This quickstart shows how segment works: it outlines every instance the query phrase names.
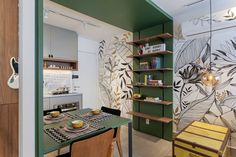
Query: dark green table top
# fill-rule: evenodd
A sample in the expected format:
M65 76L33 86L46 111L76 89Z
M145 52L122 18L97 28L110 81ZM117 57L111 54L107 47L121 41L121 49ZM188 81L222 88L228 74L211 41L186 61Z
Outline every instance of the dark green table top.
M118 116L112 115L112 118L110 118L101 122L97 123L100 125L105 127L101 129L91 133L85 135L79 136L75 138L68 141L62 143L58 143L50 137L45 132L44 135L44 152L45 154L59 149L66 146L70 145L70 144L72 141L81 140L92 136L100 133L108 129L112 128L116 128L129 123L132 121L130 119L124 118ZM57 123L49 124L44 126L44 129L51 128L60 128L60 127L65 125L70 119L68 119ZM82 114L91 111L91 109L81 109L83 110L78 110L70 112L68 112L72 115L79 114Z

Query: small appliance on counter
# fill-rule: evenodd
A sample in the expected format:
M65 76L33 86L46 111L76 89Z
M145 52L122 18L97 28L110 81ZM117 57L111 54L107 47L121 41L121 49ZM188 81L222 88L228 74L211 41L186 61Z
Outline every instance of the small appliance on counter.
M69 94L70 90L69 91L69 87L59 87L61 88L57 88L57 89L50 92L49 93L49 94L54 95L67 94Z

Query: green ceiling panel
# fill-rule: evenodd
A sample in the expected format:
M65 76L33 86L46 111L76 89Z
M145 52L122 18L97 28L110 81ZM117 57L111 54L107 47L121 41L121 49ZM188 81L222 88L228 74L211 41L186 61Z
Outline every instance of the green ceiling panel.
M108 23L129 31L133 32L137 31L156 25L172 20L172 18L166 13L157 6L156 6L149 0L51 0L64 6L72 9L92 17Z

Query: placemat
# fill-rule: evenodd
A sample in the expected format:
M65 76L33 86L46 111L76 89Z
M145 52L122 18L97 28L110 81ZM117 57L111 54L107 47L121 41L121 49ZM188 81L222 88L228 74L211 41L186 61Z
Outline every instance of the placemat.
M93 123L98 123L112 118L113 115L108 113L103 112L98 115L94 115L90 112L87 112L82 114L76 113L78 114L65 113L66 116L72 119L82 118L83 120L92 122Z
M88 125L90 126L86 129L76 133L68 132L66 130L64 125L64 127L56 128L50 128L44 129L45 133L49 135L52 139L59 143L62 143L71 139L81 136L91 133L104 128L103 126L99 126L97 125L95 126L91 124Z

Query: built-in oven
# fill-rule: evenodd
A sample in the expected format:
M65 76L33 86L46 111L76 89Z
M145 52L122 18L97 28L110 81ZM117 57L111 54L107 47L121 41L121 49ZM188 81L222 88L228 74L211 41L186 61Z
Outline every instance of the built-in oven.
M71 103L65 104L57 105L57 108L60 109L61 112L67 112L75 110L79 109L77 110L81 109L79 102L74 102L76 103Z

